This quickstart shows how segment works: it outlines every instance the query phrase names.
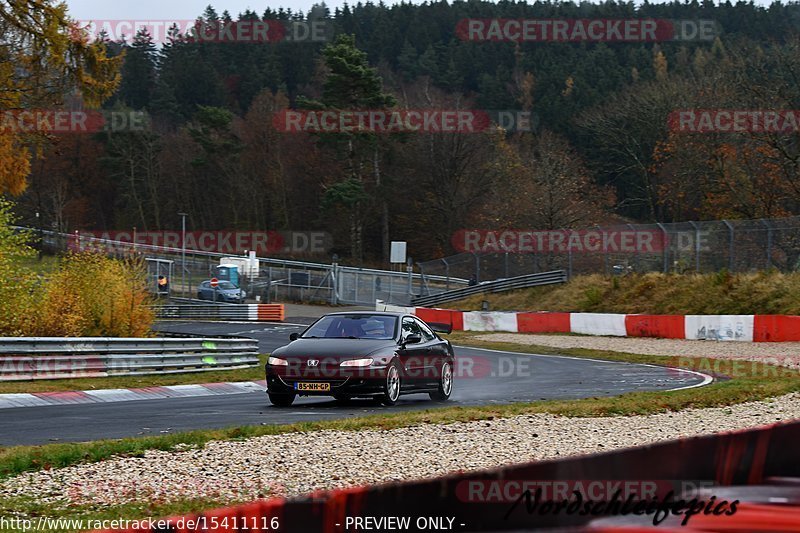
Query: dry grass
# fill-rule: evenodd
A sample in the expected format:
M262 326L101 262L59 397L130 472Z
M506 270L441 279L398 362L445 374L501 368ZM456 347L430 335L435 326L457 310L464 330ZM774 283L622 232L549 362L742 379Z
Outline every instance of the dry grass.
M480 295L452 303L448 307L469 310L480 310L483 299L489 301L491 310L511 310L666 314L800 314L800 273L783 273L771 271L754 273L732 274L722 271L714 274L664 274L658 273L636 274L620 277L608 277L599 275L577 276L565 285L524 289L505 293Z

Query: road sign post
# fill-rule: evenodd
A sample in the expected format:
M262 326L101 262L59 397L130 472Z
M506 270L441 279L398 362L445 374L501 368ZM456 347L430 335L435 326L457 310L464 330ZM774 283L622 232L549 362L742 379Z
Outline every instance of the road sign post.
M217 288L219 284L219 279L215 277L210 280L210 285L212 289L214 289L212 293L213 295L213 302L216 303L217 295Z

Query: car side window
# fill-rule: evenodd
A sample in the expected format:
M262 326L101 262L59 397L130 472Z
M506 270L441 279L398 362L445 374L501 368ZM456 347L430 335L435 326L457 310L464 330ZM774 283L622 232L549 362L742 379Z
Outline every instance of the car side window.
M423 340L423 342L430 342L436 338L434 333L425 323L418 319L413 319L421 331Z
M410 335L419 335L424 338L421 331L419 327L412 318L403 318L402 329L402 339L404 340Z

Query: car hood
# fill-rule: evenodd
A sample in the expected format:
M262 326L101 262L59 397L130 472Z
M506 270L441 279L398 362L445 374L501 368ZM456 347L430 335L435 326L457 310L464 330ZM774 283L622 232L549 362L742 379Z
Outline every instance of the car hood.
M277 349L271 354L277 357L287 358L296 357L304 359L308 357L334 357L344 359L368 356L378 351L393 353L397 348L397 343L393 340L351 339L298 339L283 347Z

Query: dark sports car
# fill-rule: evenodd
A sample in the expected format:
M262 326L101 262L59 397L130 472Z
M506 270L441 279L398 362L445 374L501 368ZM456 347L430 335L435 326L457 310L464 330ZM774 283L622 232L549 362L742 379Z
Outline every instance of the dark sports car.
M387 405L394 405L401 394L428 393L433 401L445 401L451 396L455 363L453 348L449 341L441 338L436 332L451 333L450 325L428 324L413 315L387 312L346 312L324 315L301 334L293 333L290 337L291 343L274 351L266 364L267 393L272 404L282 407L291 405L298 395L332 396L338 400L345 401L355 397L371 397Z

